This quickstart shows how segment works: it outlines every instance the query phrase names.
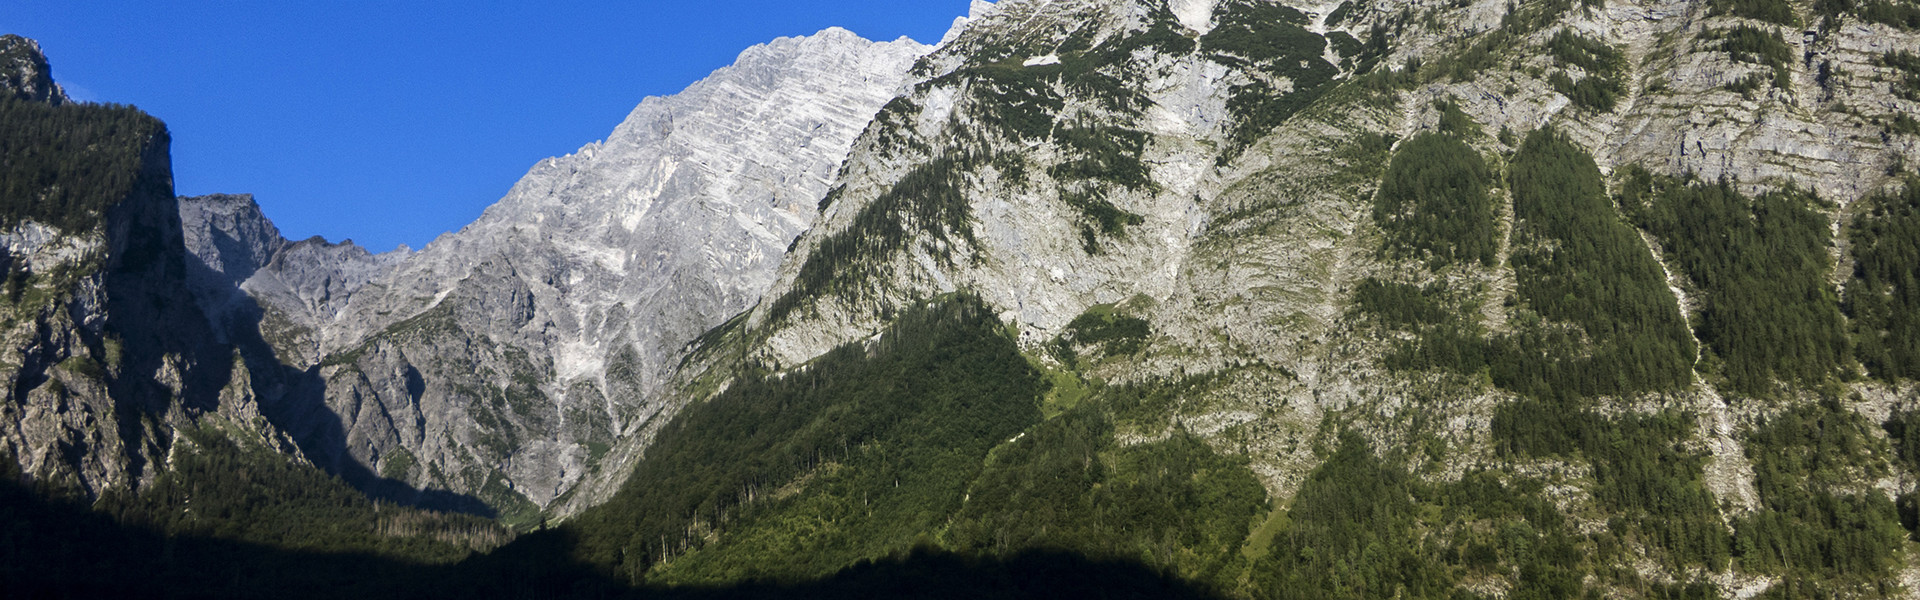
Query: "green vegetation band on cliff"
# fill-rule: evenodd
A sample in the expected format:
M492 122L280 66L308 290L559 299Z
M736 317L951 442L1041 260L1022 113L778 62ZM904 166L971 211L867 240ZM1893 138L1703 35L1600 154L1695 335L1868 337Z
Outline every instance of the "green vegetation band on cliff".
M76 234L97 227L108 208L132 196L150 157L154 147L165 147L168 137L164 123L129 106L80 104L56 106L8 97L0 98L0 154L6 159L0 162L0 226L10 226L30 220Z

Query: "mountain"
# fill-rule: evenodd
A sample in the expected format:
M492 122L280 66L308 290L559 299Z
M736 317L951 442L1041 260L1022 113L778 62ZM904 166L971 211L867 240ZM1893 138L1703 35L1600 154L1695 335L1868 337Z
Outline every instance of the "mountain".
M298 452L375 497L499 516L523 535L456 537L470 550L383 554L360 584L398 596L456 589L468 595L1104 595L1261 598L1887 598L1920 590L1920 325L1920 123L1920 7L1909 0L1802 3L1767 0L1444 2L1205 0L1012 0L976 3L939 45L873 44L836 30L761 46L681 95L645 101L607 141L540 165L481 220L420 250L376 255L348 244L287 243L241 198L181 200L191 255L213 320L233 346L265 422L298 442ZM256 559L288 567L287 580L345 580L345 566L295 550ZM259 536L170 529L192 559ZM79 543L77 564L113 564L115 543ZM145 553L153 541L109 527L89 534ZM215 477L204 470L161 473L177 486Z
M335 553L359 553L418 562L449 562L504 543L511 533L489 520L377 503L312 464L268 417L238 347L223 338L208 317L221 314L217 304L240 296L233 284L281 242L247 197L178 200L173 193L168 130L161 121L132 107L71 102L61 96L35 44L10 35L0 40L8 56L6 82L32 81L42 92L0 96L0 262L7 272L4 301L0 301L0 374L8 383L0 416L0 536L9 540L0 551L0 576L10 594L74 594L76 582L122 571L133 549L216 531L225 539ZM196 573L210 559L188 551L177 564L167 556L139 555L137 563L178 573ZM152 595L108 584L91 586L99 593ZM105 564L84 557L103 553Z
M335 246L318 239L286 244L253 205L219 197L183 201L182 218L208 224L193 252L210 269L237 281L246 298L230 302L223 320L236 338L258 338L248 360L273 422L291 433L309 457L384 497L415 501L412 490L447 492L479 501L445 507L507 513L525 522L550 505L564 512L579 504L556 504L602 462L612 480L593 482L580 496L584 503L610 492L638 448L615 442L642 435L650 419L674 402L660 392L685 343L756 302L789 244L808 224L856 135L900 85L924 46L905 40L875 44L837 27L803 38L785 38L744 51L738 61L674 96L646 99L606 140L537 165L479 220L420 249L375 255L348 243Z
M1906 431L1919 394L1905 372L1912 256L1913 116L1910 3L1806 6L1771 2L1328 3L1011 1L985 7L914 69L918 82L881 111L762 302L697 345L681 391L699 398L666 426L619 495L568 523L584 561L641 582L711 585L751 579L808 580L924 546L989 557L1046 547L1162 568L1227 595L1266 597L1520 596L1900 596L1920 579L1910 560L1914 465Z
M187 300L180 221L173 203L168 133L163 123L132 108L70 103L52 82L47 62L33 42L10 35L0 39L0 56L5 56L8 95L0 99L0 115L6 124L0 144L0 245L8 276L1 340L7 357L0 365L8 400L0 405L0 446L17 468L45 485L92 495L151 481L165 463L175 430L214 420L229 421L245 432L256 409L245 398L221 403L234 357L211 341L195 304Z

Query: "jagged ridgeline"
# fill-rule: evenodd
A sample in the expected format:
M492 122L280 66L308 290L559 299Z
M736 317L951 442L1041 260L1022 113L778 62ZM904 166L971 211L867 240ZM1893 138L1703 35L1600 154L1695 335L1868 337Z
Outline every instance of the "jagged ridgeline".
M1188 23L1166 3L1008 3L982 19L1007 25L972 27L916 65L917 83L879 111L866 136L867 157L907 170L880 183L879 193L856 204L844 201L867 165L850 162L842 181L821 203L824 225L794 253L800 267L790 286L780 287L765 316L778 321L827 301L862 308L888 306L864 282L898 275L897 257L922 252L942 269L963 270L987 265L979 223L986 218L976 196L986 189L1001 189L1006 195L1044 198L1045 215L1062 220L1060 241L1083 263L1126 263L1167 224L1149 222L1156 198L1187 191L1155 173L1156 139L1168 137L1167 111L1202 111L1176 135L1207 145L1204 161L1224 166L1253 142L1320 98L1343 73L1372 69L1388 34L1376 31L1368 47L1342 31L1331 46L1314 18L1297 8L1261 0L1212 2L1206 23ZM1205 68L1223 69L1206 90L1182 80L1202 77ZM1174 105L1175 101L1199 103L1199 108Z
M370 566L393 561L450 563L510 539L508 530L489 520L380 504L297 457L260 415L233 347L215 342L186 286L180 221L175 210L167 128L160 120L132 107L69 102L52 83L44 58L27 39L0 36L0 65L12 68L0 89L0 262L6 273L5 298L0 300L0 375L7 383L0 411L0 587L9 595L149 596L169 588L243 597L286 588L300 570L329 586L354 572L351 568L305 570L306 553L365 553ZM208 586L209 565L219 572L220 584Z
M277 582L348 583L357 595L1156 597L1293 598L1901 598L1920 591L1920 361L1920 101L1920 6L1909 0L1334 2L1312 5L1249 0L1010 0L983 4L897 86L862 96L876 115L800 204L818 211L778 268L747 309L666 356L540 354L570 322L547 308L592 276L625 283L611 254L572 264L545 253L487 253L573 241L531 224L578 210L593 186L495 209L467 243L422 252L474 257L441 289L379 274L401 300L315 314L314 324L390 313L388 320L286 372L326 371L333 399L378 421L444 400L452 429L414 425L405 442L433 453L378 448L381 478L465 483L522 536L478 518L418 512L366 500L300 462L279 461L280 438L242 418L164 421L176 441L136 493L107 493L91 513L9 486L16 512L85 532L16 519L0 542L32 582L55 582L168 551L133 577L210 595L264 593ZM534 182L570 180L602 150L614 165L667 163L614 142L540 168ZM123 367L103 359L50 370L67 387ZM574 316L616 326L646 312L636 303ZM541 459L550 437L578 423L596 431ZM197 560L220 563L209 585L184 574ZM339 436L370 453L381 440L363 433ZM534 461L567 467L571 491ZM755 129L717 111L722 129ZM508 319L522 342L492 334ZM594 232L633 231L610 218Z

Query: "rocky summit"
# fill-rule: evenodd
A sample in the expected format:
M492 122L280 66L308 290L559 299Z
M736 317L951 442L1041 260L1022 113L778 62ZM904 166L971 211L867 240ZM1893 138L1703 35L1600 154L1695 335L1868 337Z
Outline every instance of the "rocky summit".
M737 62L674 96L647 99L605 140L537 165L477 221L422 248L375 255L351 244L280 241L254 207L226 210L227 198L185 199L182 217L207 223L216 240L274 239L272 252L249 252L251 269L223 268L235 252L202 243L194 254L212 270L234 274L248 299L243 318L223 317L265 342L251 368L278 373L275 421L325 466L377 475L387 484L460 494L527 517L556 504L602 462L625 466L634 449L612 455L617 440L641 434L647 421L672 404L661 384L687 342L759 300L788 245L809 223L855 136L902 84L913 61L929 49L909 40L875 44L837 27L803 38L785 38L744 51ZM582 499L604 496L618 480L591 482Z
M247 196L168 199L162 127L128 139L116 167L148 178L49 210L7 188L12 397L0 432L22 481L78 492L118 522L159 523L166 539L277 545L308 576L334 582L340 567L302 552L344 549L388 558L359 581L398 596L426 590L498 594L1143 596L1277 598L1908 598L1920 585L1920 33L1920 5L1910 0L1397 1L978 0L937 45L867 41L838 28L758 46L682 94L644 100L607 140L541 163L477 221L422 248L375 254L348 242L286 241ZM260 490L332 489L333 533L264 533L232 525L268 509L308 516L313 491L226 505L205 465L232 463ZM66 111L36 50L10 74L8 111ZM272 590L281 581L235 567L235 589ZM184 516L189 499L231 508L226 519ZM153 314L195 316L160 328L126 323Z

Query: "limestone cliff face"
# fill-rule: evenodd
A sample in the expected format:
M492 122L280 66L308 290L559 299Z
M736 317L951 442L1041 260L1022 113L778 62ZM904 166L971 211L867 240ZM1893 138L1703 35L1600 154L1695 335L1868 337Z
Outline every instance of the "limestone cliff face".
M757 302L790 243L810 222L855 137L898 90L915 60L929 48L906 40L878 44L836 28L812 36L782 39L744 51L737 62L674 96L647 99L604 141L541 163L476 222L419 250L374 255L350 244L283 243L263 262L257 250L274 244L269 224L228 225L230 211L207 203L193 218L215 223L196 250L210 269L240 276L248 300L236 321L269 351L252 357L258 387L268 388L277 417L317 462L360 479L364 487L462 495L520 516L552 504L594 466L631 458L608 458L617 441L640 431L666 405L661 386L690 340ZM268 241L222 248L225 239Z
M888 308L956 290L981 294L1037 345L1093 304L1123 303L1155 322L1161 348L1111 372L1126 378L1279 366L1300 379L1279 385L1323 405L1353 403L1380 373L1351 369L1335 345L1367 343L1350 337L1347 291L1361 278L1396 267L1373 256L1379 232L1367 216L1381 163L1348 153L1367 134L1402 139L1439 127L1439 100L1459 108L1486 132L1475 144L1489 155L1512 151L1523 133L1551 123L1593 152L1605 173L1634 164L1661 173L1732 182L1750 193L1798 186L1837 204L1828 214L1838 231L1853 201L1897 183L1895 166L1912 164L1920 132L1892 124L1920 109L1883 56L1920 43L1920 34L1846 15L1819 26L1789 27L1716 12L1707 2L1611 2L1591 8L1572 6L1507 42L1469 76L1430 68L1473 48L1459 33L1497 31L1509 9L1502 3L1092 2L1011 0L977 10L916 72L925 79L887 107L858 143L819 223L798 241L777 282L747 321L756 353L774 365L795 366L840 343L869 336ZM1619 53L1619 97L1603 109L1577 104L1552 76L1570 69L1547 48L1564 31L1599 40ZM1722 48L1714 34L1743 26L1760 28L1792 50L1778 65ZM923 168L959 158L961 168L935 186L945 194L941 213L897 201ZM1270 36L1303 35L1298 56L1283 56L1283 48L1239 46L1228 29L1258 20L1293 26ZM1138 149L1124 173L1073 137L1091 128ZM1419 82L1370 98L1353 84L1361 61ZM878 251L846 251L843 239L872 239L872 221L898 223L903 237ZM1246 90L1298 102L1297 111L1247 111ZM1243 407L1193 416L1231 424L1260 413ZM1341 43L1366 39L1383 34L1380 54ZM1485 273L1488 284L1511 287L1511 274ZM1765 84L1744 92L1735 83L1754 74ZM1818 23L1819 14L1795 14L1796 22Z

